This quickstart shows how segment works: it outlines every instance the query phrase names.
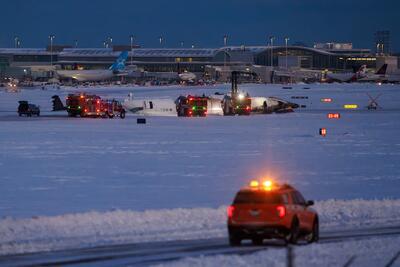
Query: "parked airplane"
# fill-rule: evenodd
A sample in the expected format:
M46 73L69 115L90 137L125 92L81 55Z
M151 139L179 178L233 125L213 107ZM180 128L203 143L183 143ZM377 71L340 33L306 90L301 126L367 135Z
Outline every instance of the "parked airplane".
M80 82L91 82L107 80L112 78L115 76L119 76L126 75L125 68L125 62L128 56L128 52L124 50L119 56L115 62L108 69L102 70L58 70L56 71L58 75L61 79L73 79Z
M366 74L366 76L360 79L359 78L359 82L387 82L389 77L386 74L387 69L388 65L387 64L383 64L381 68L376 72L372 74Z
M326 80L329 82L354 82L360 79L361 78L365 77L366 73L366 65L362 65L358 71L354 73L327 73L326 76Z
M193 82L195 81L197 77L194 73L185 71L186 72L183 72L179 74L178 75L181 81L188 82Z

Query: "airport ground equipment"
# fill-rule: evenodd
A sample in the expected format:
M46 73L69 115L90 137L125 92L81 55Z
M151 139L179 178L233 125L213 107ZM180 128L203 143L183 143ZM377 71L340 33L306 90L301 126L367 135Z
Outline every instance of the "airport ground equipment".
M380 108L382 107L378 104L377 100L381 97L382 94L378 94L376 97L372 97L371 95L367 93L368 96L370 100L369 101L367 108L369 110L376 110Z
M80 94L69 94L66 101L67 111L69 116L72 117L80 116L81 117L95 117L112 118L118 115L121 119L125 119L125 110L120 102L115 100L105 100L100 97L96 95Z
M186 96L182 96L178 97L175 103L176 103L176 107L178 116L185 117L203 117L207 116L207 110L208 102L209 98L203 95L204 96L195 96L190 95Z
M226 95L223 100L223 109L224 115L250 115L251 111L251 99L249 94L239 93L238 90L238 83L239 77L244 76L256 76L256 74L251 72L233 71L231 75L231 95Z
M25 115L29 117L30 117L33 115L40 116L40 107L36 105L32 104L29 104L28 101L19 101L18 111L17 111L19 116Z

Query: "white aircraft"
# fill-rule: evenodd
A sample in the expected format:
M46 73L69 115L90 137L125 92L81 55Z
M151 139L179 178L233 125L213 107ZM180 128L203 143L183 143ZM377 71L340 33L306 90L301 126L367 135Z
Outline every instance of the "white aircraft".
M294 109L299 107L299 105L294 103L289 102L285 100L275 97L250 97L251 101L251 108L252 112L261 113L271 113L275 112L284 111L290 108ZM219 94L212 97L210 98L215 100L216 101L220 101L220 105L221 113L219 114L213 114L216 115L223 115L222 105L222 101L226 95ZM244 96L247 94L243 92L239 92L239 97ZM232 94L226 94L229 96ZM210 104L208 104L209 106L210 108Z
M135 114L145 116L177 116L177 113L175 101L171 99L134 99L133 95L134 94L130 93L128 98L124 100L122 104L125 109Z
M179 74L178 75L181 81L188 82L193 82L195 81L197 77L194 73L185 71Z
M327 73L326 76L326 80L330 82L354 82L366 76L366 65L362 65L358 71L354 73Z
M58 75L61 79L73 79L80 82L92 82L108 80L116 76L124 75L125 66L125 62L128 56L128 52L124 50L119 56L115 62L111 65L109 69L101 70L58 70L56 71Z
M276 112L282 112L289 109L294 109L299 107L299 105L294 103L292 103L276 97L251 97L251 108L253 112L271 113Z
M383 64L381 68L379 70L372 74L368 74L364 77L360 79L359 78L359 82L388 82L389 80L389 75L386 74L388 64ZM393 76L392 78L394 78Z

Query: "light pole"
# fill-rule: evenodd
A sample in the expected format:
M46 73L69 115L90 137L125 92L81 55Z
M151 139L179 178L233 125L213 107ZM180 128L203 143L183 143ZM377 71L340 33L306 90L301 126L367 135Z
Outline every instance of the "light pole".
M286 70L288 70L288 41L291 40L287 37L285 37L285 42L286 54L285 52L286 58L285 62L286 64Z
M224 35L223 39L224 43L224 67L226 67L226 52L227 54L226 50L228 38L228 35Z
M131 54L131 66L133 62L133 49L134 35L130 35L130 39L131 51L130 50Z
M184 46L184 41L182 41L180 43L182 49Z
M55 35L49 35L50 42L50 46L51 60L51 67L53 64L53 41L55 37Z
M107 38L108 40L109 47L112 47L113 39L111 36Z
M159 39L160 46L161 48L164 40L163 36L160 36Z
M19 37L17 36L15 36L14 39L15 44L15 48L18 48L18 43Z
M268 39L270 39L271 47L271 67L273 71L273 43L275 39L275 38L276 37L272 36Z
M75 39L74 41L75 47L76 49L78 46L78 40Z

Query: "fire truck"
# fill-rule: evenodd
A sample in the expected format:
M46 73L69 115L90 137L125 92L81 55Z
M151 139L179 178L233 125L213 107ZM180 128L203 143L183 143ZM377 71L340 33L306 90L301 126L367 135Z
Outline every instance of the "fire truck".
M244 75L255 75L254 73L250 73L237 71L232 71L231 82L232 83L231 90L231 95L226 95L223 100L223 109L224 115L250 115L251 111L251 98L248 94L238 93L238 80L239 76Z
M182 96L178 97L178 98L175 103L176 103L177 112L178 116L187 117L203 117L207 116L208 97L204 96L193 96L190 95L186 96Z
M75 117L79 115L81 117L93 117L112 118L118 115L121 119L125 119L125 111L121 103L115 100L104 100L100 97L96 95L80 94L69 94L66 101L66 107L69 117Z

